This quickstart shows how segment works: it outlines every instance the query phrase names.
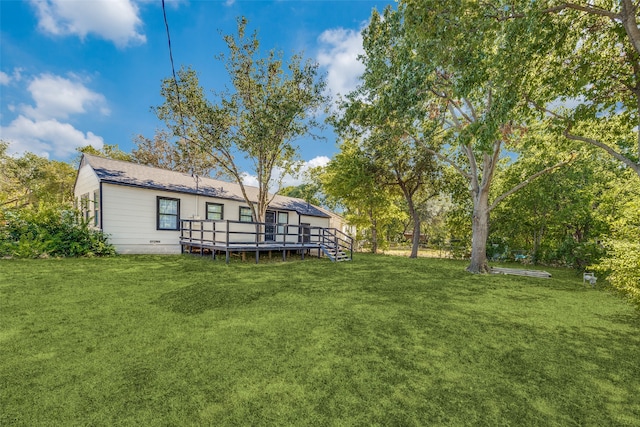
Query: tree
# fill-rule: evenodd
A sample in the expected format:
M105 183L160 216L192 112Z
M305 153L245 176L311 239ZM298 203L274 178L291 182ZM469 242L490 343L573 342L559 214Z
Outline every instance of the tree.
M63 203L72 201L73 187L76 173L73 167L67 163L48 159L28 152L19 157L13 157L7 154L8 144L0 140L0 206L23 208L27 206L37 206L40 202L55 203Z
M640 175L640 30L638 26L639 4L632 0L575 2L569 1L546 0L533 2L526 1L510 2L507 7L498 1L485 2L486 18L508 23L509 35L503 40L509 47L519 53L502 62L505 68L514 70L523 66L531 71L526 77L528 91L523 93L531 105L543 112L558 132L568 139L600 148ZM522 32L523 24L527 30Z
M491 59L506 53L501 51L500 42L504 34L502 22L483 19L482 10L465 10L466 4L431 1L407 1L407 7L401 4L396 12L387 7L382 18L375 10L368 30L372 33L390 33L389 49L374 49L363 60L384 63L395 61L388 56L398 57L400 66L394 69L395 73L387 77L383 92L400 105L400 98L410 106L403 109L406 115L401 121L407 137L441 161L453 167L466 180L469 195L473 203L471 263L466 270L476 273L488 272L486 252L490 212L503 200L537 177L567 162L548 165L501 194L490 200L490 193L496 168L501 159L517 149L517 144L526 129L522 123L523 102L517 96L511 85L498 78L504 70L498 67L492 67ZM383 121L387 110L382 108L378 119ZM422 126L407 126L417 122ZM515 74L516 83L522 79Z
M526 249L534 263L560 263L581 269L595 261L602 251L597 241L608 232L608 220L616 211L615 200L609 200L608 194L618 185L621 169L618 163L593 147L583 146L573 142L577 155L575 160L568 166L541 177L513 195L493 212L490 241L500 243L514 249ZM554 138L549 137L536 145L526 144L517 163L498 173L495 186L498 191L510 187L522 177L539 169L542 163L552 158L554 162L562 159L567 148L558 145Z
M178 139L174 144L170 140L170 136L166 131L160 130L155 133L153 139L146 138L142 135L138 135L134 140L136 145L131 154L132 160L140 164L186 173L192 173L202 176L217 176L217 166L214 158L210 152L206 151L200 146L195 144L190 144L186 139Z
M594 268L605 274L608 282L616 289L628 296L633 302L640 306L640 241L638 237L640 229L640 189L628 179L615 190L611 192L611 196L617 200L617 216L611 221L612 233L602 241L607 250L606 254Z
M426 144L434 145L438 122L415 120L416 98L405 95L411 90L413 82L408 74L403 74L403 68L410 64L406 49L399 46L405 41L397 36L402 28L398 14L392 14L388 8L384 20L374 11L369 27L363 31L364 61L365 69L359 86L343 100L339 114L332 121L343 138L360 138L362 148L372 160L378 180L382 185L397 186L405 200L407 209L412 222L412 245L411 258L417 258L421 231L420 206L439 194L441 185L438 167L432 153L424 148ZM398 83L394 82L399 75L407 79ZM423 135L418 139L409 137L410 133ZM399 96L399 90L405 94Z
M223 37L229 50L229 56L220 55L217 59L224 60L234 91L214 93L219 103L214 104L208 100L194 70L190 68L179 69L177 81L171 78L163 80L161 93L165 100L164 104L155 109L157 116L166 123L173 135L210 152L220 170L239 184L244 198L251 209L254 220L263 222L268 205L273 196L267 190L274 184L280 188L282 177L288 174L294 174L299 169L299 159L294 141L301 136L309 136L312 128L318 125L314 114L326 105L327 98L324 94L325 82L318 75L318 65L310 61L304 61L300 55L293 55L285 65L281 52L270 51L265 58L259 57L259 41L255 32L250 36L246 35L247 20L241 17L238 21L238 33L236 37L229 35ZM245 158L250 161L258 181L257 204L248 196L243 180L245 172L240 169L238 158ZM276 169L280 172L276 178Z
M104 144L101 149L97 149L93 146L89 145L82 147L77 148L77 152L104 157L115 160L129 161L129 162L133 160L132 154L122 151L117 144L112 145L108 144Z
M377 253L379 247L385 240L385 234L390 223L402 214L396 203L397 197L388 186L381 184L375 165L357 141L346 140L341 143L340 151L325 167L321 179L323 191L327 196L330 203L339 204L345 207L345 218L359 230L369 230L369 238L371 242L371 253Z
M321 189L320 183L311 182L307 182L296 186L290 186L282 188L278 193L285 196L297 198L302 199L309 203L319 206L323 204L322 200Z

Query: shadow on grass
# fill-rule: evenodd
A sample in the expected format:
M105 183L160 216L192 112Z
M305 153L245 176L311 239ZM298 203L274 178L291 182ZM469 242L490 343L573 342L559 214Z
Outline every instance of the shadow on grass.
M186 315L198 315L210 310L224 308L236 308L248 305L264 297L270 297L278 293L278 288L271 288L240 285L237 285L232 288L221 287L204 284L193 284L195 285L186 286L164 294L155 302L160 307L173 312Z

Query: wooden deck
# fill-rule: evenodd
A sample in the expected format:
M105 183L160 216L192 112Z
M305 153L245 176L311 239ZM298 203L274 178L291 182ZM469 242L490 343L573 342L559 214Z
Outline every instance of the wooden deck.
M287 253L294 251L303 257L316 251L318 257L326 256L333 261L347 261L352 259L353 245L353 239L336 229L285 224L272 224L252 222L199 220L181 220L181 231L180 242L183 253L198 253L204 256L206 251L215 259L217 254L225 253L225 262L229 262L231 254L238 253L255 252L256 263L259 262L261 252L282 252L282 259L286 260Z

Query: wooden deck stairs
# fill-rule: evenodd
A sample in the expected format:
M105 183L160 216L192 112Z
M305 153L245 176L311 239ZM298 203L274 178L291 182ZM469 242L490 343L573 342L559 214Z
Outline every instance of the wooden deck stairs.
M322 251L330 260L334 262L351 261L352 259L353 246L352 239L340 231L333 229L323 229L320 241L320 247Z
M323 252L330 260L335 262L350 261L352 260L350 254L342 250L342 249L325 245L322 245L321 248Z

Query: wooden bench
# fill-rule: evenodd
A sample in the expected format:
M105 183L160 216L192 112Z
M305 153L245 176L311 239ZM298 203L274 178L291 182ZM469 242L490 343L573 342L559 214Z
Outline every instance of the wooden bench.
M490 270L492 274L497 274L514 275L530 277L545 278L551 278L551 274L545 271L539 270L531 270L508 268L492 267Z

